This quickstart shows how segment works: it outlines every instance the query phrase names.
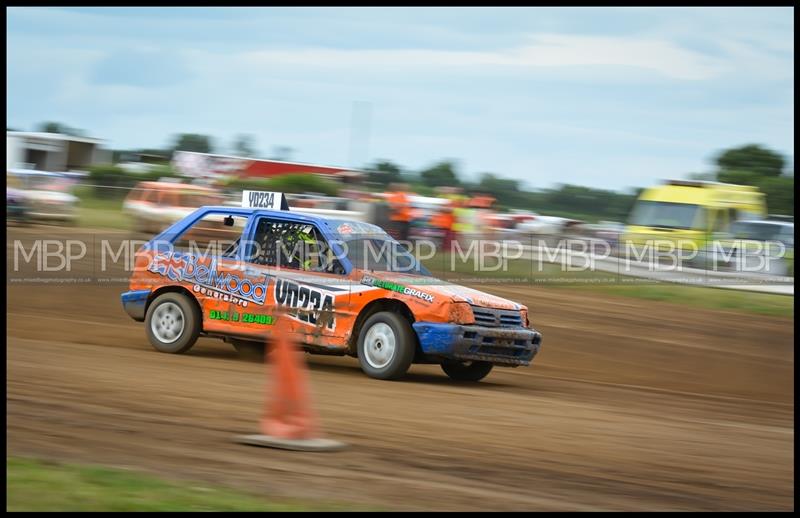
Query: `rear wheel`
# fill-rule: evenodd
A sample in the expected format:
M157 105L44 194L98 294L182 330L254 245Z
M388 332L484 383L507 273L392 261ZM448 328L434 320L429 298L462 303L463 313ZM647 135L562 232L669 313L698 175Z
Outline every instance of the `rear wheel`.
M360 330L358 342L358 357L362 370L370 377L383 380L398 379L406 373L414 358L415 346L413 330L406 319L395 313L384 311L375 314L368 318Z
M444 372L452 379L460 381L466 381L475 382L479 381L489 374L493 367L493 363L481 361L468 361L446 360L441 365Z
M195 343L201 331L201 316L195 303L182 293L168 292L157 297L148 308L145 321L145 325L148 338L153 347L161 352L172 353L183 353L189 350Z

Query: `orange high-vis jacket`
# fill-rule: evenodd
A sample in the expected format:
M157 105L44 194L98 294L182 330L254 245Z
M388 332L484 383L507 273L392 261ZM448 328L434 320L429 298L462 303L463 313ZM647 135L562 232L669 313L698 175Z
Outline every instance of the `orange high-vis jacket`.
M431 219L431 225L438 228L450 230L454 222L454 217L451 209L447 208L436 213Z
M390 219L393 221L410 221L411 219L410 201L406 193L400 191L389 193L388 199L391 209L391 215Z

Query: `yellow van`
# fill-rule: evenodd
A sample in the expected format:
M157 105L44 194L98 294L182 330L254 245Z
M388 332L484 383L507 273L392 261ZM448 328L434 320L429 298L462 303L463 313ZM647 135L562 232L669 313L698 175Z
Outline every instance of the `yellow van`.
M663 184L643 190L632 210L622 238L621 246L631 243L637 249L651 242L661 241L685 251L701 249L707 242L728 231L731 224L739 220L758 220L767 217L765 197L756 187L703 181L669 180Z

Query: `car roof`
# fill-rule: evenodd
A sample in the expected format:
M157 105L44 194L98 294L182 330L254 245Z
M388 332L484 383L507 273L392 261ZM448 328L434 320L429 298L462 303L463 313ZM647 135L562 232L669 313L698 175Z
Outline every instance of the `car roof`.
M288 218L305 220L311 222L324 222L335 219L331 217L322 215L312 215L304 213L281 210L274 210L250 207L240 207L228 205L211 205L207 206L203 206L202 209L214 210L228 212L231 214L245 215L249 216L255 214L273 217L280 219L286 219Z

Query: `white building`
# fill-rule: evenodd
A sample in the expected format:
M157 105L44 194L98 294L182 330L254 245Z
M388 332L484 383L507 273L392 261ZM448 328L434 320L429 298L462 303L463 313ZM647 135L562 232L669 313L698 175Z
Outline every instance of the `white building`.
M52 133L7 131L7 169L33 169L43 171L65 172L72 170L84 170L93 165L111 163L111 151L101 147L104 140Z

